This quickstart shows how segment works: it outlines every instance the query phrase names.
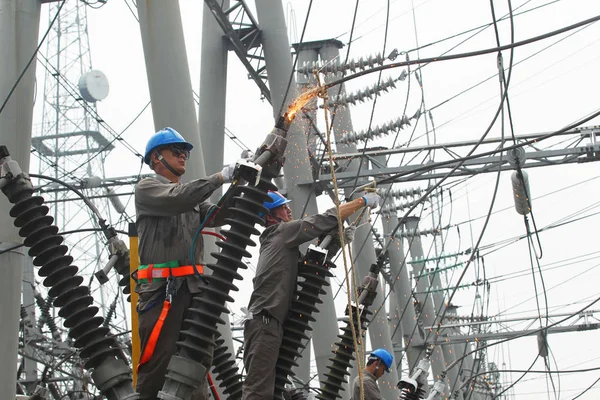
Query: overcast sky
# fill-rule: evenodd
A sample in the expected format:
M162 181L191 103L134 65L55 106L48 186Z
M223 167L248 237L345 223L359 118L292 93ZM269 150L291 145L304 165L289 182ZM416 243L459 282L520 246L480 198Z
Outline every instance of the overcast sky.
M516 135L557 130L598 110L600 25L594 24L576 33L571 32L516 49L508 96ZM397 89L379 97L373 115L373 126L399 118L405 106L409 117L417 111L424 95L425 109L429 110L436 130L427 139L425 118L419 119L411 146L478 139L486 131L500 102L499 84L496 77L440 106L436 106L497 73L495 54L429 64L422 69L423 92L414 77L397 85ZM119 133L150 100L138 23L123 0L110 0L100 10L87 10L93 67L106 73L111 85L109 97L98 105L99 115ZM414 51L418 47L491 23L490 2L479 0L391 0L385 55L394 50L408 53L410 59L433 57L444 53L455 54L496 47L494 29L489 27L462 44L473 32ZM539 234L543 255L541 262L550 313L567 313L581 308L598 296L598 219L597 215ZM476 271L491 282L490 291L479 291L487 315L509 318L538 315L527 242L522 240L486 255L484 264L472 265L462 283L474 283ZM599 201L598 163L548 167L528 170L536 225L539 229L585 209L578 217L597 213ZM348 0L315 0L308 21L304 41L337 38L345 44L341 57L360 58L383 52L387 0L359 1L352 44L348 46L356 1ZM487 215L493 195L497 173L489 173L452 186L457 179L446 181L445 187L453 186L451 199L445 196L441 218L445 243L444 254L453 254L470 248L480 235L484 218L467 223L470 219ZM260 144L273 125L271 106L259 99L259 91L232 52L230 53L226 126L251 150ZM511 2L515 13L533 10L514 17L515 42L540 35L600 14L600 3L593 0L516 0ZM600 366L600 352L596 345L598 332L554 334L549 339L552 355L550 369L565 370ZM492 217L481 244L494 251L491 245L526 233L523 218L514 211L509 172L501 173ZM195 92L199 90L202 0L180 0L191 77ZM502 369L528 369L538 352L534 337L491 348L487 357ZM561 399L572 399L600 376L600 370L588 373L564 374L554 378ZM107 177L139 174L139 160L127 149L120 145L108 156ZM547 381L542 374L528 374L512 391L517 399L547 399ZM122 136L140 154L154 129L150 108ZM291 43L300 40L309 0L284 2ZM374 104L368 101L351 109L355 130L366 130ZM453 301L461 315L469 315L477 293L472 289L459 291ZM236 313L248 302L251 271L246 271L242 289L231 309ZM348 93L377 83L377 73L347 83ZM234 161L242 150L226 137L225 163ZM498 24L501 44L510 44L510 24L507 18ZM494 0L497 19L508 13L508 1ZM427 203L420 229L432 229L430 207ZM391 146L394 135L369 142L369 146ZM564 147L569 144L555 140L538 144L540 149ZM407 143L413 126L398 134L398 143ZM383 79L398 77L403 69L392 69L382 74ZM427 187L427 180L401 185L397 188ZM501 136L501 124L497 122L490 131L492 138ZM445 279L454 284L461 270L454 270ZM520 374L502 374L503 382L513 382ZM598 398L599 389L587 392L581 399ZM340 316L346 296L342 294L336 304ZM526 324L510 324L509 330L527 329ZM544 296L539 297L540 312L545 315ZM544 370L544 363L540 358L532 369ZM430 251L431 237L424 239L425 252ZM44 31L49 19L45 12L40 32ZM332 204L323 198L319 203L323 210ZM389 166L400 165L400 158L391 158ZM508 68L510 52L504 52L504 65ZM438 150L433 160L448 159ZM541 295L541 283L536 270L537 290ZM510 135L507 109L505 135ZM318 126L325 127L322 114ZM467 261L465 255L453 261ZM539 328L539 322L533 322L532 329Z

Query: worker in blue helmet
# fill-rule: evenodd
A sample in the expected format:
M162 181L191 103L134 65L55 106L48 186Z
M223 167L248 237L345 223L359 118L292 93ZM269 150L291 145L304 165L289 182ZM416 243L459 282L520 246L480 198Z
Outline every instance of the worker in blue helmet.
M270 199L263 204L267 211L263 215L266 227L260 237L260 250L253 285L253 290L249 302L246 320L244 324L244 364L247 374L242 390L242 400L256 400L273 399L275 382L275 370L283 335L283 325L287 317L297 283L299 259L301 255L299 246L328 233L338 234L338 221L336 209L332 208L323 213L294 220L289 205L290 201L277 191L268 192ZM363 207L377 207L381 198L375 193L368 193L364 196L339 206L340 218L344 220ZM345 243L351 242L355 228L346 228L344 235Z
M389 372L393 364L393 355L385 349L379 348L370 353L367 364L363 371L364 400L378 400L382 399L379 388L377 384L377 380L386 373ZM360 380L358 376L354 379L353 386L353 391L352 400L361 400L360 389Z
M136 224L139 240L139 252L140 266L134 275L137 280L136 291L139 295L137 307L139 322L138 326L142 353L139 363L136 389L142 399L156 399L163 385L169 360L176 350L176 342L193 295L200 292L204 250L202 235L198 237L195 248L194 259L190 259L190 247L196 231L213 206L207 200L211 194L223 184L232 181L235 164L229 165L219 172L206 177L182 183L180 178L184 175L193 147L174 128L165 128L152 135L147 144L144 159L157 176L143 179L137 184L135 191ZM206 226L220 226L229 214L224 209ZM207 384L197 389L192 400L206 399ZM207 360L206 369L210 368L212 360ZM168 279L170 295L166 295ZM159 318L165 312L166 318Z

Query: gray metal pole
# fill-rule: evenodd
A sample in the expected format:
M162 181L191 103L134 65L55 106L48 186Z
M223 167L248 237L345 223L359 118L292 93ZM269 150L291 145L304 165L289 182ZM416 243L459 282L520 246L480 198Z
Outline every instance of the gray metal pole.
M153 114L155 128L171 127L175 129L189 142L194 146L193 156L187 166L187 171L183 178L187 181L206 176L203 158L202 146L198 126L186 51L179 5L179 1L146 0L137 2L140 27Z
M421 292L416 295L421 311L421 319L426 326L434 326L436 318L432 297L427 295L429 288L429 283L427 277L422 277L417 280L417 291ZM443 355L440 346L436 346L431 357L431 366L435 380L439 379L440 376L445 367ZM423 259L424 254L420 237L416 235L409 239L410 246L410 253L413 259ZM407 230L414 230L418 227L419 217L408 217L405 223ZM424 275L425 267L425 263L412 263L414 277ZM410 365L411 371L416 365Z
M198 124L202 145L204 150L203 157L207 174L212 174L220 171L223 165L224 151L224 140L226 101L228 50L223 39L223 32L209 8L204 4L203 11L201 53ZM229 315L224 313L220 316L226 324L216 326L228 352L231 356L233 361L235 357ZM209 253L219 251L212 236L204 236L205 262L210 263L217 262ZM222 195L222 189L220 188L211 195L211 202L216 203ZM221 399L226 397L221 385L215 385ZM226 10L229 6L229 0L224 0L222 6Z
M0 254L0 313L3 322L0 328L0 353L4 362L0 367L0 399L10 399L15 397L17 365L18 335L20 314L22 273L24 264L27 260L24 256L25 249L19 249L1 252L22 242L13 223L14 219L9 215L10 204L4 195L0 195ZM36 50L39 30L41 3L37 0L14 1L10 0L0 0L0 72L0 108L4 104L21 73ZM0 114L0 143L7 146L13 160L18 162L23 171L29 171L29 160L30 151L36 63L34 59Z

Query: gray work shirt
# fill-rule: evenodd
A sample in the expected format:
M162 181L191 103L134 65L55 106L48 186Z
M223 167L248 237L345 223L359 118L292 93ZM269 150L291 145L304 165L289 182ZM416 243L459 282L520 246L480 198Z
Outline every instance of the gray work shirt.
M323 213L288 222L283 222L266 228L260 236L260 252L255 275L253 282L254 289L250 299L248 309L255 315L265 310L282 325L286 319L296 285L300 252L298 246L330 231L337 226L338 222L335 209L331 209Z
M184 183L174 183L159 175L141 180L135 189L136 225L139 238L139 254L140 264L162 263L174 260L179 260L181 265L191 265L190 249L194 235L211 208L212 204L205 201L221 184L219 174L215 174L203 179L199 179ZM163 290L166 281L162 280L136 285L136 292L141 294ZM202 264L204 251L202 235L199 235L195 245L195 257L196 264ZM199 293L201 280L196 276L186 276L190 293ZM225 216L222 210L208 226L221 226ZM155 299L156 296L141 296L139 305L141 309L145 308L142 303ZM178 278L178 288L182 281Z
M364 400L380 400L382 399L379 388L377 384L377 378L370 372L365 370L363 375ZM353 385L353 391L352 400L360 400L360 380L358 375L354 380Z

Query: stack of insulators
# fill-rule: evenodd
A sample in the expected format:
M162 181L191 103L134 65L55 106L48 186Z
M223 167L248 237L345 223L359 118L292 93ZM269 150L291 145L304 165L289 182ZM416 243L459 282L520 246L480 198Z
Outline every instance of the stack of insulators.
M39 196L33 196L33 188L29 179L23 177L19 177L3 188L3 192L14 206L10 210L10 215L15 218L14 225L19 228L19 235L24 238L24 245L30 249L28 254L33 257L33 265L40 267L38 274L45 278L43 284L49 288L48 295L54 299L54 306L60 308L58 315L64 319L64 326L69 329L69 337L74 340L74 347L81 349L80 356L86 361L84 365L86 369L97 367L107 359L115 357L127 362L116 339L109 335L109 329L101 326L104 320L101 316L96 316L99 309L92 305L93 299L87 286L81 284L84 279L77 275L78 267L71 265L73 258L67 254L69 248L61 243L65 240L58 233L58 228L49 214L49 208L43 204L45 200Z
M380 196L384 198L388 198L401 199L408 197L422 196L421 195L425 189L420 188L416 188L404 189L393 189L389 190L385 189L378 189L377 191Z
M336 348L333 352L334 356L329 359L328 372L324 374L326 378L321 383L321 392L316 398L320 400L333 400L343 397L339 394L343 391L343 384L347 381L347 377L350 373L349 371L352 366L351 361L355 359L354 354L356 352L349 317L341 329L343 331L338 335L339 341L335 343ZM363 308L360 318L363 335L366 331L366 327L369 321L368 316L372 313ZM357 339L362 340L358 335L358 311L355 305L352 305L352 315ZM349 314L347 309L347 315Z
M322 304L321 296L327 292L322 288L330 285L325 278L333 276L329 270L336 267L333 263L327 261L322 265L307 261L300 261L298 269L298 277L302 279L298 284L297 291L292 302L288 316L283 325L283 338L276 365L275 398L279 398L285 390L286 383L291 383L287 378L293 375L292 367L298 365L295 361L301 354L309 338L308 332L313 330L309 324L317 319L312 316L318 312L317 304Z
M239 372L232 354L228 350L223 339L219 337L216 339L213 357L213 369L215 373L215 379L221 382L220 387L224 388L223 392L228 395L228 400L237 400L242 398L242 378Z
M228 210L231 216L225 219L225 223L231 226L230 230L221 229L221 234L225 237L225 241L217 240L216 245L222 249L220 253L210 253L217 260L216 264L208 264L207 267L212 270L212 274L205 276L202 291L192 297L192 305L184 322L185 329L180 334L181 339L177 343L180 356L202 364L204 360L212 358L214 340L218 335L217 324L225 324L220 315L224 313L229 313L225 303L235 301L228 293L239 289L232 282L243 279L237 269L248 269L242 259L252 257L245 247L257 245L251 240L251 235L257 235L261 233L255 228L256 224L264 225L264 220L257 215L268 210L262 205L266 201L271 201L266 191L278 189L271 182L272 175L264 169L259 183L256 187L248 186L238 187L232 201L233 205Z
M391 121L381 126L376 126L368 130L364 130L357 133L354 132L343 135L338 143L347 145L361 141L367 141L378 137L385 136L404 128L406 125L410 125L410 120L416 120L420 117L421 111L419 108L416 113L411 117L405 115L393 121Z
M365 59L362 57L357 60L350 60L343 64L327 62L311 62L305 63L297 69L297 72L306 75L312 74L317 69L320 73L329 74L334 74L343 73L347 71L355 72L361 70L371 69L378 65L382 65L386 58L379 54L375 56L370 56Z
M405 75L401 75L401 77L395 79L389 78L385 81L379 84L374 84L371 88L363 89L351 94L344 94L328 102L328 107L332 108L340 106L345 106L349 104L356 105L357 102L362 103L368 99L372 100L376 94L378 95L382 92L388 92L390 88L395 90L397 81L402 80ZM304 110L309 111L314 111L318 108L325 108L322 104L317 107L316 106L310 107L305 107Z

